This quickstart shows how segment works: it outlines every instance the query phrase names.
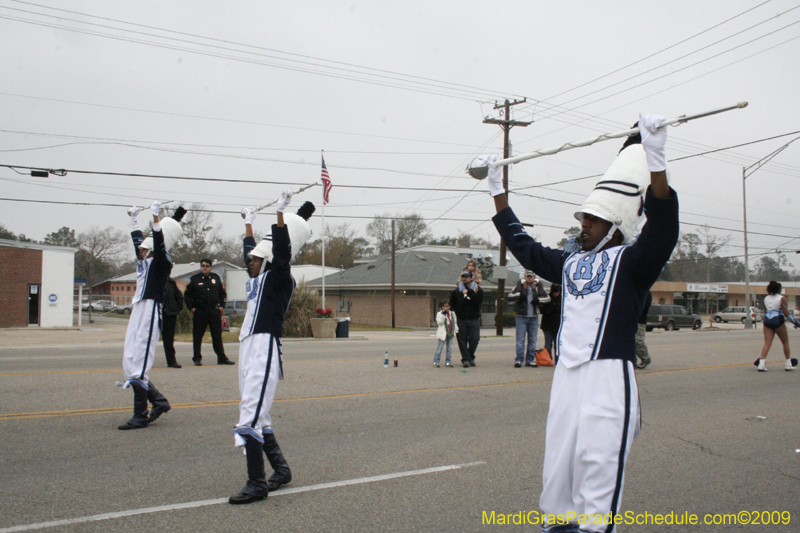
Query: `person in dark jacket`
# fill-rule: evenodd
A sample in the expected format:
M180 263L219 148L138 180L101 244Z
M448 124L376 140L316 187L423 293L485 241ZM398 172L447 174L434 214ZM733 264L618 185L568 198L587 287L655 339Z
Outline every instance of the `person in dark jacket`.
M638 321L638 329L636 335L636 356L639 361L636 365L636 369L644 369L652 362L645 341L647 317L653 298L651 292L648 292L644 307Z
M561 324L562 290L561 285L553 283L551 287L550 294L550 300L540 308L542 317L540 327L544 334L545 341L544 348L548 350L554 362L557 363L558 359L558 345L554 342Z
M166 285L162 325L162 340L168 367L175 368L183 367L176 361L174 345L174 336L176 328L177 318L183 307L184 303L184 298L174 279L169 278Z
M184 294L186 306L193 314L193 361L196 366L202 366L202 357L201 350L203 337L207 328L210 330L214 352L216 353L219 365L232 365L236 363L229 360L225 354L221 336L222 332L221 311L224 308L227 296L221 278L215 273L211 272L212 263L211 259L203 258L201 262L201 271L191 277Z
M457 339L463 367L475 366L475 352L480 339L480 326L481 308L483 297L483 292L478 283L476 289L468 288L465 293L456 288L451 294L450 300L457 318L459 329ZM472 273L468 271L463 271L459 280L468 286Z
M549 297L545 291L541 281L532 271L526 270L524 280L519 280L513 290L507 297L509 302L514 303L516 315L516 354L514 366L520 369L524 359L525 366L536 367L535 356L539 324L538 310L540 305L549 302Z

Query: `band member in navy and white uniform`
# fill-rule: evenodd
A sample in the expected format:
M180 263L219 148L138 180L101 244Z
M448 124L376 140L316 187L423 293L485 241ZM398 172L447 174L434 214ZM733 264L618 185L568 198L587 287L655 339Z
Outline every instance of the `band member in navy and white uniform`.
M240 332L239 383L241 396L239 420L234 429L235 446L244 448L247 460L248 480L243 490L229 498L230 504L247 504L266 498L269 492L278 489L292 479L291 471L278 444L272 427L270 412L278 381L283 378L281 341L284 318L296 284L291 275L290 262L294 252L300 250L312 233L306 221L314 211L314 205L307 201L296 215L283 213L290 201L292 193L285 190L277 204L277 224L272 226L271 242L265 239L256 245L252 227L256 214L255 208L246 208L241 212L245 219L244 258L251 277L247 283L247 309ZM264 453L275 473L267 481L265 472Z
M594 517L594 523L545 524L542 531L571 531L614 532L614 525L601 523L596 517L619 514L626 458L640 426L638 391L634 373L636 325L648 292L671 255L679 234L677 193L668 185L665 157L666 128L657 129L664 117L643 114L638 122L642 135L630 136L612 165L575 215L581 223L580 238L569 243L564 251L547 248L530 238L509 206L503 186L501 169L494 167L495 156L482 156L489 167L489 186L498 214L492 219L508 248L524 267L535 271L546 280L563 285L562 322L557 338L559 357L553 380L547 423L542 492L539 504L544 514Z
M180 206L173 217L160 221L159 216L160 203L156 201L150 206L153 217L152 235L145 240L138 222L139 207L134 206L130 211L133 229L131 234L137 259L137 285L125 340L123 362L125 382L116 384L124 388L132 387L134 391L134 415L117 429L124 430L144 428L171 409L170 404L150 380L149 375L153 362L162 326L162 312L165 296L165 290L172 268L172 261L167 249L180 238L182 231L179 221L187 211ZM153 405L148 417L148 401Z

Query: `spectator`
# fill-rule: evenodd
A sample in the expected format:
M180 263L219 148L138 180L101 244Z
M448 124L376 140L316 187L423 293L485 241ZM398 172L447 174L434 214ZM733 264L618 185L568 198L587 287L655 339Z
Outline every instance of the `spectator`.
M636 335L636 356L639 362L635 367L638 369L645 369L651 362L648 349L646 345L645 340L647 317L652 301L652 293L648 292L644 307L638 321L638 329Z
M458 289L464 294L466 294L466 290L469 289L475 290L482 280L482 275L475 260L469 260L465 270L471 273L468 283L463 282L459 278Z
M456 315L459 326L457 339L463 367L476 366L475 359L475 352L480 339L480 321L483 292L478 283L475 289L468 288L463 293L458 287L451 293L451 302ZM461 275L459 283L469 287L472 274L469 270L465 270Z
M451 310L450 301L443 301L440 305L440 309L436 316L436 320L438 325L437 333L438 343L434 358L434 367L440 367L439 363L443 347L446 347L446 367L453 368L451 361L452 343L454 337L458 331L457 318Z
M524 362L525 366L534 367L538 366L535 360L536 345L539 323L539 306L550 301L550 297L546 293L541 282L532 271L526 269L524 281L519 280L513 290L508 296L508 301L514 303L516 315L516 354L514 368L520 368Z
M562 294L562 285L553 283L551 287L550 294L550 301L541 306L541 313L542 317L540 327L544 334L545 343L544 347L550 354L554 363L558 363L558 345L555 341L561 324L561 314L562 304L561 300Z
M177 318L183 308L184 302L184 298L174 279L169 278L166 285L163 311L162 330L162 340L168 367L173 368L183 368L176 360L176 353L174 347L174 336L176 328Z

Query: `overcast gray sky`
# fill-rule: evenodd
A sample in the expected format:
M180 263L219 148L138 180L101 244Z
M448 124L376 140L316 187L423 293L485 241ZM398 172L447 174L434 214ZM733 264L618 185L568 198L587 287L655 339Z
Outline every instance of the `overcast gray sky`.
M361 233L373 215L386 212L423 215L436 237L466 232L499 240L489 220L494 210L483 184L464 175L463 167L475 154L502 153L502 136L498 126L482 124L484 116L498 117L495 100L528 98L513 110L513 119L535 122L510 132L515 154L628 128L642 111L673 117L748 101L751 106L670 129L666 157L675 159L740 144L748 146L672 162L673 185L680 195L682 231L694 233L703 224L732 239L720 255L743 256L742 170L800 134L754 142L800 130L797 92L800 10L796 0L721 0L653 2L605 1L291 1L180 1L0 0L0 107L0 164L117 173L121 175L71 173L42 180L0 167L0 224L37 240L65 225L82 232L93 225L129 230L125 207L44 203L148 204L153 198L205 203L228 236L242 233L241 205L259 205L277 197L284 185L263 182L311 183L319 180L322 148L334 186L325 214L328 225L347 222ZM608 166L622 142L612 141L518 164L511 170L511 188L540 198L512 194L510 201L522 220L539 225L532 231L552 246L575 221L572 214L594 184ZM748 225L751 255L782 249L800 249L800 201L796 193L800 171L800 140L747 179ZM135 177L131 173L246 181L239 183ZM319 187L301 195L321 205ZM271 214L257 219L262 231L275 219ZM320 218L311 225L319 235Z

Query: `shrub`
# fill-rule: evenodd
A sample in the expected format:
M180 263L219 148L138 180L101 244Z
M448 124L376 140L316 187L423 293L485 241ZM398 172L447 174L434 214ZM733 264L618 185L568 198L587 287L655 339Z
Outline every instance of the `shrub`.
M516 312L505 312L503 315L503 327L516 327ZM495 320L496 323L496 317Z
M191 333L193 330L193 316L190 310L183 306L180 312L177 316L176 329L176 333Z
M315 290L309 289L305 283L302 283L297 286L286 314L283 329L283 337L312 337L311 323L311 319L316 317L317 311L321 304L321 299Z

